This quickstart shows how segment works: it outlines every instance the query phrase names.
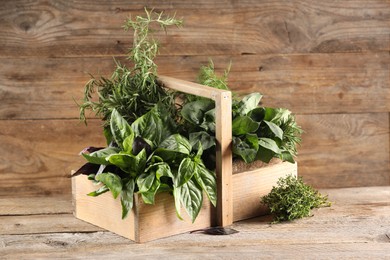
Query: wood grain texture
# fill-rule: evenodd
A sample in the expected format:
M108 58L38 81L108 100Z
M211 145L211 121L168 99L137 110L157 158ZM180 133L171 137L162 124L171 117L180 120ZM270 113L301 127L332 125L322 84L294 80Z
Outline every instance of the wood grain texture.
M338 113L385 112L390 111L390 53L382 53L374 54L313 54L291 55L252 55L228 57L227 56L213 57L217 73L222 73L232 60L232 67L229 78L229 85L232 90L243 95L252 92L261 92L264 96L263 101L264 105L274 107L287 107L295 113L305 114L320 113ZM0 119L31 119L74 118L78 117L78 110L76 102L81 102L84 85L90 79L89 72L97 78L101 76L109 77L114 69L114 61L111 57L97 58L61 58L55 59L47 58L43 59L25 58L0 59L2 69L0 75ZM161 57L156 60L160 74L195 82L200 66L208 64L208 56L189 57L176 56L174 57Z
M101 133L100 121L96 120L90 122L90 128L87 128L76 120L0 120L0 151L2 155L0 158L0 174L2 178L0 185L1 189L0 193L0 197L23 196L39 195L46 196L54 194L70 194L71 188L69 176L71 171L79 168L86 161L77 154L87 146L105 146L105 141Z
M109 259L132 258L153 259L160 258L181 259L279 259L303 258L328 259L386 259L390 257L389 229L390 223L388 216L390 212L390 187L368 187L366 188L356 188L321 190L322 194L328 194L333 204L331 208L323 208L312 211L315 216L295 221L281 224L271 225L269 216L234 223L231 227L240 232L227 236L212 236L201 234L183 234L143 244L138 244L109 232L102 231L84 222L74 219L73 225L69 225L68 230L52 228L57 223L60 227L62 218L52 214L50 220L44 214L36 216L30 221L30 215L24 215L17 218L13 216L0 216L1 220L9 224L7 231L0 234L0 248L3 259L39 259L56 258ZM6 233L18 233L18 223L38 221L40 216L42 225L34 225L35 232L16 235L11 235ZM39 208L39 201L35 200L38 204L32 203L26 205L24 200L19 198L10 198L13 204L30 208ZM70 210L67 216L72 217ZM45 227L46 222L50 224Z
M49 57L117 55L125 52L131 40L131 35L120 28L124 20L130 13L134 16L143 13L144 6L177 14L185 19L185 30L174 29L169 32L170 37L161 40L164 46L161 50L162 55L220 55L250 53L302 53L319 52L323 53L340 52L357 52L389 50L389 39L390 1L374 0L368 2L357 0L351 0L347 3L336 1L320 3L314 0L286 2L281 0L243 1L190 1L108 1L38 1L8 0L3 2L0 12L0 46L2 46L1 57L22 56L45 56Z
M300 175L308 182L319 188L327 187L329 188L361 186L390 185L389 150L389 117L387 113L370 113L366 114L342 114L320 115L312 115L298 116L297 119L305 131L302 146L299 150L298 162Z
M78 153L80 145L103 143L99 127L76 130L68 122L75 122L79 112L73 99L79 101L82 96L83 86L89 78L88 74L109 76L113 68L113 55L123 61L132 41L132 33L124 32L121 27L126 17L142 14L144 6L182 17L186 23L183 29L171 28L166 35L162 33L156 34L161 43L160 56L157 60L160 74L187 80L195 80L199 65L207 63L208 57L213 58L218 72L223 72L231 59L233 64L230 76L231 89L241 94L258 91L264 94L264 106L285 107L298 114L306 131L300 157L300 172L311 183L319 187L335 187L363 185L384 185L389 183L389 130L390 94L390 0L364 0L330 1L302 0L293 1L275 0L157 1L101 0L91 1L62 0L54 1L2 0L0 7L0 138L0 174L4 177L0 183L0 197L17 193L23 196L70 193L70 182L64 176L83 161L76 162L73 155ZM350 135L345 124L338 125L340 120L366 129L354 135ZM362 124L359 115L375 124ZM372 135L372 142L366 133L367 128Z

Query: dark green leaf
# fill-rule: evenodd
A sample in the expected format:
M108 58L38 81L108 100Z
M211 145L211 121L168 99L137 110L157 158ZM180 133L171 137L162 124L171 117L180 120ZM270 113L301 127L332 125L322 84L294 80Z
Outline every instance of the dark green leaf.
M236 136L255 132L258 128L260 124L249 117L247 116L239 116L235 118L234 119L232 123L232 131L233 135L237 135Z
M116 147L109 147L102 149L89 154L84 154L83 152L82 156L89 162L95 164L107 165L110 164L106 159L109 155L113 154L118 153L120 149Z
M247 140L247 139L242 140L241 138L237 137L233 137L233 154L240 156L246 163L250 163L254 161L256 157L258 150L258 146L253 145L251 141L253 141L251 137L248 137L251 139ZM256 140L257 142L257 138L256 136Z
M259 146L258 152L256 156L256 159L260 160L266 163L269 163L271 159L275 156L275 152L274 152L271 150L265 148L261 146Z
M283 151L281 154L280 158L284 161L287 161L291 163L295 163L295 161L293 157L290 152L286 151Z
M207 99L200 99L195 101L188 103L184 105L181 111L181 115L182 115L184 119L191 123L196 125L200 125L203 121L205 111L206 112L213 108L215 106L214 101Z
M137 181L137 185L140 193L149 191L150 187L151 188L156 177L155 172L153 171L149 171L151 172L144 173L138 176Z
M140 193L144 202L147 204L154 204L155 202L155 195L157 192L160 186L160 181L156 178L155 178L152 184L152 185L148 191Z
M107 186L110 190L112 193L114 198L116 199L119 194L121 193L122 189L122 182L120 177L119 176L112 173L102 173L96 176L96 180L101 182Z
M250 111L247 115L253 120L257 122L261 122L264 118L265 114L265 109L262 107L256 107L256 108Z
M138 174L144 171L147 159L145 150L142 150L139 154L135 156L131 154L125 154L121 153L117 154L113 154L108 157L109 162L117 166L123 170L124 171L130 173L136 173Z
M128 123L119 113L116 109L114 109L111 114L110 125L110 127L113 138L118 145L120 147L127 152L131 151L132 143L133 138L134 140L134 135L133 131ZM124 139L128 139L125 144L124 143Z
M134 184L134 179L129 179L123 183L123 187L121 195L122 215L122 219L126 218L128 214L128 212L132 209L133 205L135 182Z
M198 132L190 133L189 136L189 141L191 145L194 149L197 149L197 143L200 142L202 146L203 149L206 150L215 145L215 137L211 135L204 131L200 131L202 132Z
M169 116L170 114L162 109L157 104L153 109L137 119L131 126L134 131L136 136L140 136L144 139L150 140L155 148L158 145L174 132L172 130L174 127L172 120Z
M208 111L204 114L204 119L200 127L207 131L213 132L214 134L215 130L215 109L212 109Z

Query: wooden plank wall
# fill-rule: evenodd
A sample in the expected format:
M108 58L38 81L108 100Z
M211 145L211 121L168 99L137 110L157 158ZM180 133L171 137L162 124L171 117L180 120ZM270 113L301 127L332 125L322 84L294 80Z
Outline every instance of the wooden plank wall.
M167 37L159 34L162 47L158 62L160 74L194 81L199 65L206 64L209 57L213 58L218 72L222 70L232 61L230 80L233 90L243 93L258 91L264 94L264 104L268 106L287 107L297 115L298 122L305 130L299 158L299 173L308 182L318 188L390 185L389 156L389 132L390 88L389 70L390 56L390 0L362 0L328 1L306 0L291 1L277 0L184 0L143 1L139 0L86 0L82 1L68 0L1 0L0 10L0 197L71 193L70 182L66 176L84 161L76 154L86 145L104 145L98 120L91 120L88 128L78 122L78 109L74 101L81 98L84 84L89 78L88 73L108 76L113 68L113 56L122 59L132 40L132 33L126 33L120 28L126 17L143 13L143 6L176 14L185 20L185 28L169 30Z

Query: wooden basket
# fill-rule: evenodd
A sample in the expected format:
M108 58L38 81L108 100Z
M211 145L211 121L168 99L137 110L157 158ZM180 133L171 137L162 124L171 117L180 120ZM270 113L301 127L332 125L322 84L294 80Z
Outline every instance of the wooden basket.
M270 165L254 170L232 174L232 153L231 148L232 138L231 91L221 90L190 82L173 78L160 76L159 79L166 87L190 94L209 98L215 101L217 147L216 152L217 198L217 209L213 208L206 198L204 203L195 223L191 223L190 219L179 220L176 215L173 198L170 194L157 194L154 205L144 204L140 196L135 194L133 209L125 220L121 219L121 205L120 200L114 200L109 192L97 197L92 197L85 195L97 188L86 176L79 176L72 178L72 189L74 208L74 215L78 218L128 238L139 243L212 226L227 226L237 221L265 214L266 210L260 203L260 197L267 194L276 183L279 178L289 174L297 175L297 164L282 162Z

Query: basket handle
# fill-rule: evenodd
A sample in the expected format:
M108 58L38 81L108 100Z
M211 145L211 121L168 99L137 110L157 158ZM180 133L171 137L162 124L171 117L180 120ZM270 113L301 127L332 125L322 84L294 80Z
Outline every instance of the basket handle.
M226 90L217 89L203 85L187 81L165 76L159 76L158 81L162 83L165 87L189 94L209 98L215 101L216 131L216 164L217 186L217 226L227 226L233 224L233 210L232 177L232 152L231 148L232 138L232 114L231 107L232 101L231 96L231 92Z

